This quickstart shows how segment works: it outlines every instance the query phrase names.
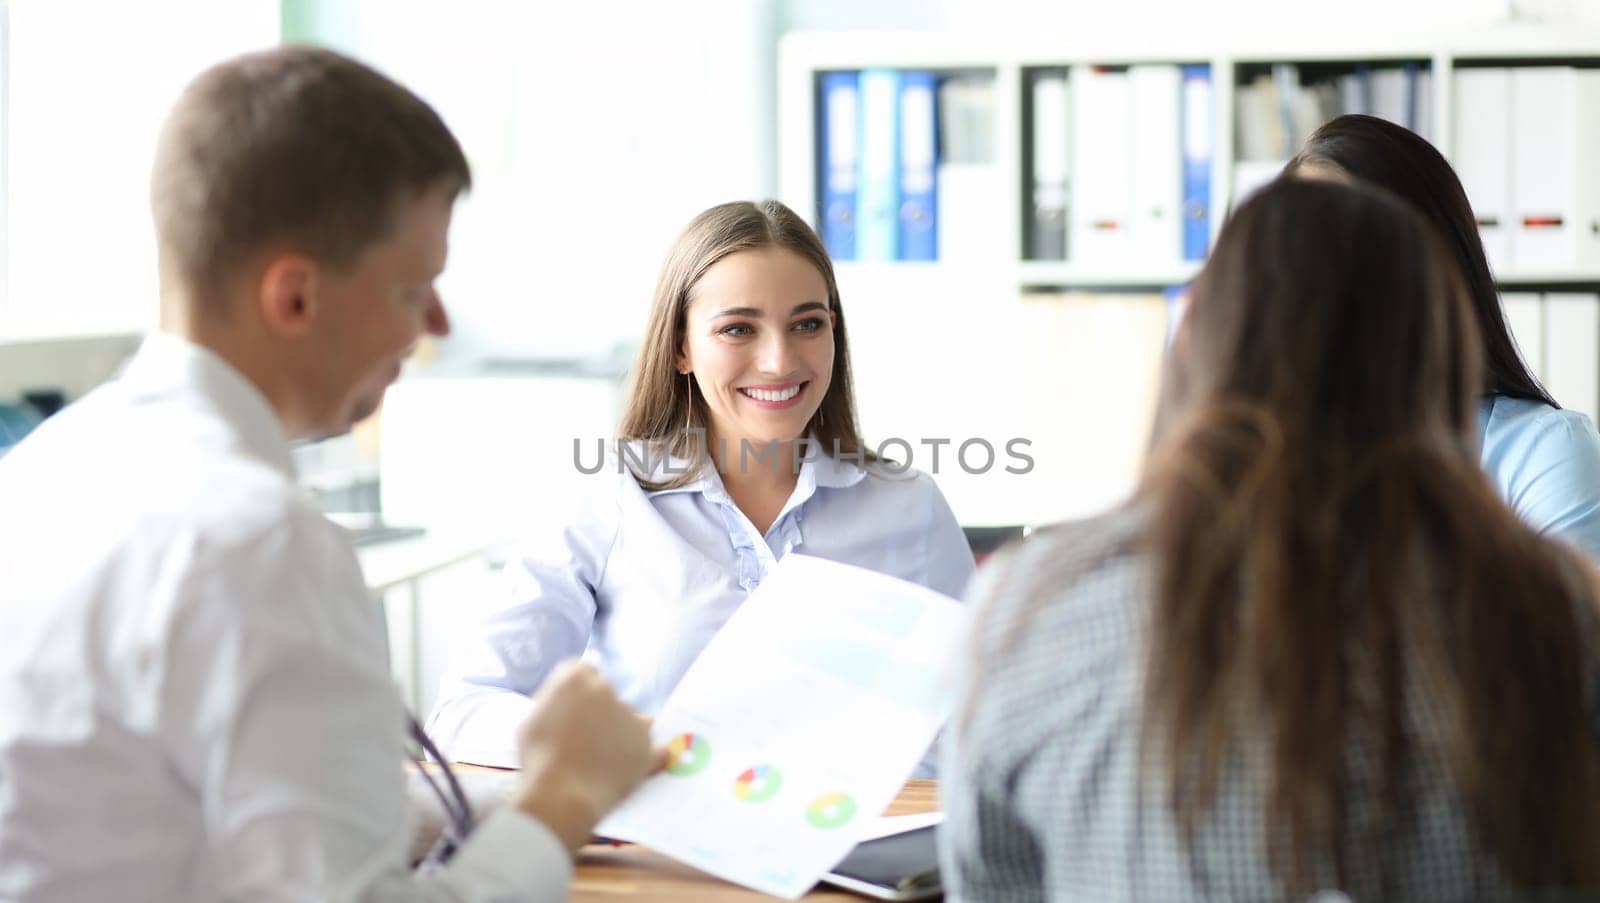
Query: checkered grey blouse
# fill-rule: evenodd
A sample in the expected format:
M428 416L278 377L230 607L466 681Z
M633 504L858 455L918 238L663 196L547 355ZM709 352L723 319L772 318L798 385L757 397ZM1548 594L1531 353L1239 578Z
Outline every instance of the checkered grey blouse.
M1044 901L1285 900L1289 897L1267 867L1264 813L1267 776L1264 747L1241 753L1225 768L1216 805L1200 822L1192 855L1184 850L1157 766L1142 780L1138 773L1145 632L1151 589L1150 565L1133 549L1139 514L1127 508L1088 522L1040 533L1005 553L979 574L968 594L980 610L963 687L963 701L946 732L943 763L946 822L942 835L945 882L953 901ZM1380 854L1352 863L1350 897L1360 900L1482 900L1509 896L1488 857L1474 850L1460 803L1446 781L1443 760L1423 754L1405 776L1413 803L1405 825L1389 825ZM1425 706L1408 706L1419 738L1435 730ZM1357 802L1346 817L1358 831L1374 820ZM1049 581L1049 603L1028 609L1041 581ZM1365 771L1359 750L1351 750L1352 775Z

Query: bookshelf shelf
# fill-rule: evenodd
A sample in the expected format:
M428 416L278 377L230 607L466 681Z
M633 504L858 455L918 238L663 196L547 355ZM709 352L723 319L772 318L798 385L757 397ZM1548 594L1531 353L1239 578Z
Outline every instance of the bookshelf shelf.
M1564 270L1550 269L1518 269L1514 268L1496 271L1494 275L1497 282L1503 285L1511 284L1518 285L1560 284L1565 285L1591 285L1600 286L1600 266Z
M975 256L1016 287L1155 287L1185 283L1197 270L1198 262L1145 257L1122 263L1068 259L1030 260L1027 219L1031 214L1032 79L1041 71L1064 71L1074 92L1081 74L1098 67L1208 64L1211 92L1209 237L1213 240L1235 195L1238 161L1241 80L1280 64L1299 64L1310 69L1408 64L1426 75L1413 90L1426 95L1412 102L1422 119L1414 125L1452 159L1456 72L1489 66L1577 65L1600 68L1600 30L1507 23L1502 26L1376 34L1348 29L1292 31L1241 38L1221 28L1180 41L1169 38L1152 41L1143 35L1081 33L1069 36L974 34L799 33L786 36L779 47L779 196L816 222L821 189L819 74L880 69L975 75L991 79L993 180L999 194L985 211L988 246ZM1513 285L1600 285L1600 260L1571 266L1498 266L1500 282ZM1256 173L1270 170L1273 160L1260 160ZM1074 194L1077 181L1093 176L1073 172Z

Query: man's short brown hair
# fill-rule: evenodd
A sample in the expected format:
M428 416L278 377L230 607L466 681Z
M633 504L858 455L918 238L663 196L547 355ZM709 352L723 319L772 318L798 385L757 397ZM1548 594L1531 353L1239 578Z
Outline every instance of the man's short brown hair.
M351 265L360 252L393 228L398 203L442 183L458 192L470 186L470 169L458 142L434 110L412 92L365 65L322 48L287 46L235 58L203 72L188 86L162 129L152 176L152 205L165 279L176 279L202 303L210 303L253 255L277 249L302 252L335 269Z

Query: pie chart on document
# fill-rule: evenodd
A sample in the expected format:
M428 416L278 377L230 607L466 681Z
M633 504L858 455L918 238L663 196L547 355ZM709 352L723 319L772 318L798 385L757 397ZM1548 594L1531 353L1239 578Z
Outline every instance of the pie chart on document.
M691 776L701 771L709 764L711 756L710 745L703 736L691 733L683 733L672 738L667 745L668 753L667 773L676 776Z
M767 765L759 765L741 772L734 785L734 793L741 800L752 803L761 802L772 798L778 791L781 785L781 774L777 769Z

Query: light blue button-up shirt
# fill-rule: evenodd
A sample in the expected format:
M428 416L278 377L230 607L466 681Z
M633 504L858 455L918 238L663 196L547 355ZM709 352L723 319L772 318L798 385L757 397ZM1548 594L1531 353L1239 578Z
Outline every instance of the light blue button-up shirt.
M1600 434L1586 414L1551 407L1543 402L1496 395L1485 399L1480 403L1481 461L1495 486L1523 521L1538 531L1565 539L1596 559L1600 559Z
M765 535L759 532L731 499L715 469L705 468L690 484L650 492L608 460L577 514L552 535L534 541L508 568L514 584L506 605L489 616L476 643L460 652L447 673L427 730L447 755L463 761L516 767L515 730L531 710L530 695L559 661L582 654L611 680L623 700L643 713L655 714L706 644L784 555L796 551L885 573L960 598L975 564L958 523L930 476L914 471L899 472L824 456L803 462L793 493ZM658 462L655 477L683 468L683 461Z

